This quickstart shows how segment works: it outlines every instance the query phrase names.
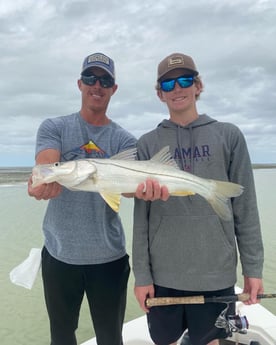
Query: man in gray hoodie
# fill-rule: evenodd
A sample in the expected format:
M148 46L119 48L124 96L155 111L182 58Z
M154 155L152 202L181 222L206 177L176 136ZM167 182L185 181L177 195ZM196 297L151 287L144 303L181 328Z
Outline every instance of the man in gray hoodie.
M204 114L199 116L196 106L196 102L204 88L193 59L189 56L178 53L174 53L162 60L158 66L157 87L157 96L167 105L169 112L169 119L159 124L157 128L142 136L138 142L139 159L149 159L166 145L170 146L171 154L181 169L201 177L234 182L244 186L244 194L229 201L229 206L232 210L232 217L230 221L221 220L208 203L198 195L183 197L171 197L166 202L159 200L153 202L135 199L133 250L133 266L135 278L135 295L141 307L147 314L150 333L156 345L174 344L188 328L191 344L196 345L218 345L218 339L227 338L227 332L214 326L216 319L225 307L223 303L214 303L195 305L182 305L146 308L145 301L147 297L204 295L205 297L229 295L234 293L234 287L237 280L237 249L239 252L244 280L244 292L251 294L248 304L257 303L257 294L263 292L262 276L263 262L263 247L251 163L244 137L240 130L233 124L220 122ZM235 314L234 305L231 305L227 313Z

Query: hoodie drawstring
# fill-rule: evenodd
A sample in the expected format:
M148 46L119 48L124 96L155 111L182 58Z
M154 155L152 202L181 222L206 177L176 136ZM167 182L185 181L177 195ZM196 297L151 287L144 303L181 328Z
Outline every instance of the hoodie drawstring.
M182 170L186 171L185 166L186 166L185 161L183 155L181 142L182 142L181 138L182 132L182 128L181 126L177 126L177 146L180 153L180 161ZM191 126L188 127L189 131L190 149L191 150L190 161L190 167L189 172L194 173L194 146L193 131L193 127Z

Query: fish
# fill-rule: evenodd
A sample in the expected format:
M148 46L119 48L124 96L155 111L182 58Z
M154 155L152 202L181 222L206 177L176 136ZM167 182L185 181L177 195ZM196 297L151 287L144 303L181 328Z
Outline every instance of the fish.
M165 185L168 189L170 196L188 196L197 194L204 198L209 203L221 219L229 221L232 217L232 213L227 202L231 198L241 196L243 189L241 185L231 182L203 178L182 170L178 166L175 160L172 158L169 146L165 146L149 160L137 160L136 156L137 150L134 148L123 151L109 158L91 158L45 164L35 165L32 170L32 187L36 187L43 184L48 183L57 182L72 191L77 191L98 192L105 201L115 212L119 211L121 195L125 193L135 193L138 185L144 182L149 178L158 181L160 185Z

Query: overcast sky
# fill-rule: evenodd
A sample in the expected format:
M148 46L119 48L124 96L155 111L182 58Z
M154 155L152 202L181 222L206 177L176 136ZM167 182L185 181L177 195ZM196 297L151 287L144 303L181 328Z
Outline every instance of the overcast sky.
M276 163L276 0L208 0L186 1L160 0L156 1L126 0L1 0L0 5L0 40L1 44L0 65L1 76L0 83L0 166L32 166L34 162L34 152L36 132L39 125L45 118L73 113L80 109L80 94L77 84L83 59L93 52L103 52L115 60L118 88L110 103L108 114L112 119L133 133L136 137L153 128L162 120L168 117L166 107L157 97L154 89L157 65L164 57L174 52L181 52L192 56L196 63L205 87L200 99L197 103L198 111L220 120L234 123L240 127L246 138L252 162L257 163Z

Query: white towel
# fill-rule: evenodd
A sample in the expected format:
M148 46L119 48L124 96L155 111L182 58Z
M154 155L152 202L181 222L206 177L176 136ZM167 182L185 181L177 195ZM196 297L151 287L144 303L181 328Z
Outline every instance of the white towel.
M32 248L30 251L29 256L21 263L13 269L10 273L10 278L11 282L17 285L24 287L28 289L31 289L37 276L39 269L41 265L41 249L39 248Z

